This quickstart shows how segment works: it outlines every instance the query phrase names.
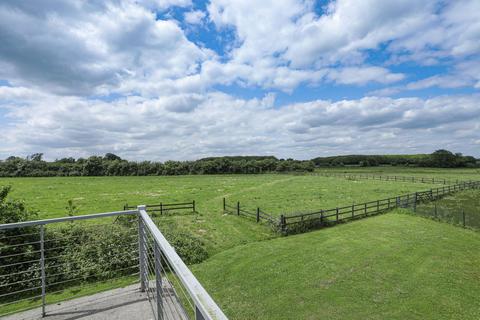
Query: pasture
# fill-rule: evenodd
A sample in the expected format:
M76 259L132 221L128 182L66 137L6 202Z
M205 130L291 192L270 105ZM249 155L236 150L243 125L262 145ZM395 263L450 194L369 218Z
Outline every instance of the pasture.
M130 205L196 201L197 213L175 212L153 218L162 231L173 233L189 233L201 242L210 257L203 262L192 266L194 272L231 319L406 319L478 319L480 307L476 298L480 292L479 255L480 233L415 216L399 209L386 214L304 234L285 237L272 231L269 225L234 215L222 214L222 198L233 204L240 200L242 207L253 210L257 207L275 216L350 205L435 188L438 184L325 177L312 174L265 174L261 175L226 175L25 178L0 178L0 185L12 185L11 197L24 200L28 207L38 212L38 220L64 216L70 212L67 203L71 199L76 215L121 210L126 203ZM348 168L318 169L324 172L408 176L468 180L480 180L480 171L476 169L446 169L378 167L374 168ZM478 191L468 191L442 199L438 202L452 203L451 197L455 197L455 207L478 208ZM122 282L84 284L76 292L95 292L123 285ZM69 290L57 296L49 296L50 302L68 297Z
M64 216L69 212L66 208L68 200L72 200L77 209L75 214L85 214L121 210L126 202L130 205L196 200L198 214L173 214L156 218L157 224L191 232L204 241L210 254L214 254L237 245L277 237L268 227L252 223L248 220L222 214L222 200L224 196L229 201L239 201L248 208L259 206L267 212L278 215L282 213L301 212L370 201L390 196L428 189L435 186L428 184L386 181L363 180L350 180L342 178L307 175L267 174L263 175L212 175L190 176L104 177L17 178L0 178L0 185L12 185L12 197L23 199L29 207L38 211L38 219L44 219Z

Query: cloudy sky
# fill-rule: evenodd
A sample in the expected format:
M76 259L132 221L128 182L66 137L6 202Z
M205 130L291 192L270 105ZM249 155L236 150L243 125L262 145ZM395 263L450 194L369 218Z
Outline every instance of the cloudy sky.
M113 152L128 159L168 160L195 159L203 156L264 154L303 159L324 155L359 153L412 153L431 152L440 147L480 157L480 0L474 0L361 0L261 0L212 0L208 1L174 0L93 0L89 1L19 0L1 0L0 8L0 158L42 152L50 159L66 156L76 157Z

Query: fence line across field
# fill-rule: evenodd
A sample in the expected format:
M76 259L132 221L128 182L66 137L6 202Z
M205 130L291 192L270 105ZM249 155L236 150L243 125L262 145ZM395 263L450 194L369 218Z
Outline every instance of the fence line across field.
M427 177L400 176L396 176L367 174L356 174L342 173L320 172L310 174L313 175L329 177L339 177L347 179L354 179L361 180L359 179L369 180L392 181L418 183L441 184L445 185L450 184L458 184L465 181L461 181L458 179L452 180L443 178ZM467 182L472 182L471 180Z
M283 233L288 233L300 229L309 229L321 226L326 226L350 220L361 218L386 212L395 208L403 208L412 207L415 212L417 203L436 200L454 192L470 189L476 189L480 188L480 181L469 181L456 184L439 187L424 191L418 192L387 198L356 204L328 209L324 209L305 213L283 214L276 218L269 214L264 213L259 207L256 212L243 208L238 200L233 206L223 198L223 210L224 214L234 214L251 218L255 217L257 222L263 220L269 223Z
M156 319L196 319L201 320L228 319L184 263L147 213L146 206L139 206L134 210L129 210L87 215L5 224L0 224L0 238L3 242L0 251L0 317L39 306L42 317L47 315L50 296L68 289L73 284L102 279L109 281L124 279L140 283L140 290L146 292L151 305L151 311ZM69 263L68 254L58 255L62 248L57 242L63 239L46 238L46 227L60 223L74 223L78 221L122 216L129 216L135 220L121 223L134 223L136 227L120 226L126 233L132 230L132 234L122 238L124 252L114 257L110 255L90 273L88 266L81 269L87 274L78 274L76 270L65 271L62 266ZM14 309L13 305L20 302L31 302L22 310ZM23 246L33 249L28 254L15 252ZM82 228L99 229L96 225L85 224ZM119 261L126 266L120 269L113 261ZM61 264L55 264L56 259L65 256L67 260L59 260ZM26 264L26 269L19 272L17 267ZM117 219L110 219L112 225L117 223ZM8 259L13 263L4 263L4 259ZM73 295L62 300L73 299ZM110 225L106 223L99 226Z
M186 210L191 210L194 214L196 211L196 204L195 200L190 201L192 202L172 203L165 203L161 202L157 204L153 204L145 205L148 211L151 212L160 212L160 215L164 215L162 214L169 211ZM135 206L130 206L127 204L124 205L124 210L134 209L137 207Z

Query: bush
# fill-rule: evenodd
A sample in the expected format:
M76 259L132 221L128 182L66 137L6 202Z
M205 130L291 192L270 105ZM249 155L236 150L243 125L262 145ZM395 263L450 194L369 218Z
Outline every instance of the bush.
M204 246L204 244L202 240L189 233L184 232L176 230L173 227L173 230L165 232L163 229L163 232L166 238L175 249L177 253L182 259L186 264L194 264L202 262L208 258L208 253Z

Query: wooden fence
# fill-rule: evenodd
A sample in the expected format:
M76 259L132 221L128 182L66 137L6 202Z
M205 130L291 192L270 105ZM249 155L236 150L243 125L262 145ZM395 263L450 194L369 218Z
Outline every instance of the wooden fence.
M196 207L195 200L190 201L192 202L176 203L164 203L160 202L159 204L152 204L146 205L146 208L148 212L160 212L160 216L169 211L187 210L191 210L194 214L196 211ZM138 208L135 206L130 206L127 204L124 205L124 210L129 210Z
M340 177L353 180L355 179L359 180L361 179L368 180L391 181L405 182L418 183L441 184L445 185L450 184L458 184L463 181L457 180L450 180L443 178L438 178L403 176L387 176L383 175L363 174L336 173L323 172L312 173L315 175L329 177Z
M233 214L250 218L254 219L257 223L263 220L277 227L279 219L265 212L257 207L256 210L248 209L241 206L240 201L238 201L233 205L228 204L225 197L223 200L223 214Z
M283 214L278 217L264 212L258 208L255 211L242 208L239 201L232 205L227 203L225 197L223 200L223 212L227 214L234 214L255 219L258 222L264 220L285 234L290 233L297 233L320 227L333 225L339 223L362 218L383 213L396 208L406 208L411 207L415 212L417 203L436 200L454 192L470 189L480 189L480 181L469 181L452 185L448 185L424 191L407 194L363 203L304 213L288 214Z

